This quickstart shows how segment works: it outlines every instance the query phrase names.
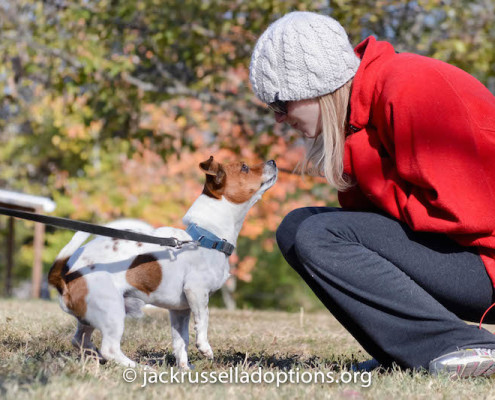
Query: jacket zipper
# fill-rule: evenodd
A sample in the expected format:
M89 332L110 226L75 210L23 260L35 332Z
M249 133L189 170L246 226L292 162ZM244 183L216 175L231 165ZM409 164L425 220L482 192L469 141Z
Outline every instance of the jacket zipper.
M354 132L356 132L360 130L360 128L358 128L355 126L351 124L349 124L349 128Z

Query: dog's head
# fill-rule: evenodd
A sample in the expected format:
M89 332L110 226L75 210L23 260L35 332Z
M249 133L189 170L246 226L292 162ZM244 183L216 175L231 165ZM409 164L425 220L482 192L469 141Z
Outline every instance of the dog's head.
M271 160L267 162L250 166L243 162L235 162L227 164L222 164L214 160L213 155L210 158L199 165L201 169L206 175L206 180L203 192L207 196L218 199L224 198L232 203L239 204L257 200L268 189L276 182L278 172L275 161Z

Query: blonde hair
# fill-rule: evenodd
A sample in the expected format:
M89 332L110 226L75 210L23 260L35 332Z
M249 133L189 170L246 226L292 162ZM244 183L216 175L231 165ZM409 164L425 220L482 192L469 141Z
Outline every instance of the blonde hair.
M353 78L338 89L332 93L324 95L318 98L321 112L321 123L322 129L320 134L309 142L305 157L301 164L301 173L307 171L311 173L315 173L326 178L328 182L338 190L343 191L349 189L352 185L348 177L344 175L344 154L345 132L347 128L347 116Z

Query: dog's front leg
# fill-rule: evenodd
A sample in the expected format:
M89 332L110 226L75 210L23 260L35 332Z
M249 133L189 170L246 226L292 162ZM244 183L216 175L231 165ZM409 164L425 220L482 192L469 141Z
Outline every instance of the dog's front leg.
M213 352L207 340L207 335L209 312L208 308L209 294L208 290L196 287L193 288L185 286L184 292L194 317L195 330L196 334L196 345L199 351L208 359L213 359Z
M172 342L173 352L176 359L176 363L179 368L183 370L189 370L187 350L189 342L189 331L190 309L185 310L169 310L170 316L172 336Z

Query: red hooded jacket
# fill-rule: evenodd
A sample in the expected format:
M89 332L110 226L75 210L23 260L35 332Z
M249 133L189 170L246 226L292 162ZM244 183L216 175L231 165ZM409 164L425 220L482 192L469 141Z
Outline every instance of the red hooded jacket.
M362 210L381 209L417 231L445 233L461 245L477 247L490 277L495 286L495 98L486 87L468 73L441 61L409 53L396 53L391 44L369 37L355 48L355 52L362 60L354 79L350 103L350 126L356 131L348 136L345 143L344 170L357 184L348 191L339 193L339 201L343 208Z

